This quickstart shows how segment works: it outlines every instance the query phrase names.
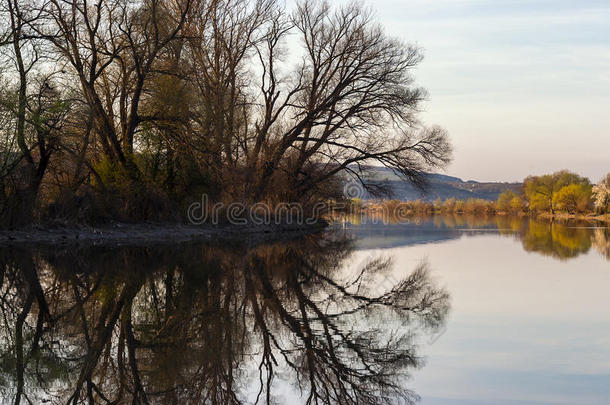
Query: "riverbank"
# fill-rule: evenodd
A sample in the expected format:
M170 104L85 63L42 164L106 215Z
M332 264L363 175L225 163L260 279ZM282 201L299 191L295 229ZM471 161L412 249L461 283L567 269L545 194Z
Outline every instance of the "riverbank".
M203 241L226 242L245 240L271 240L289 238L323 230L329 225L324 222L310 225L296 224L278 224L214 225L190 225L171 223L142 223L136 224L116 223L97 227L87 226L60 225L54 226L39 226L35 225L17 230L0 230L0 246L36 244L49 245L77 243L85 243L97 245L110 244L131 245L153 243L177 243L191 241Z
M537 218L551 220L574 220L597 221L606 222L610 223L610 215L580 214L576 214L558 213L554 214L548 213L544 213L537 215Z
M500 211L493 213L478 214L468 213L457 213L447 214L440 212L433 212L433 215L445 215L464 216L481 215L505 217L531 218L549 220L558 220L562 221L567 220L574 220L591 221L610 222L610 215L597 215L592 213L582 214L554 213L556 214L546 213L528 213L522 212L518 213L514 213L502 211Z

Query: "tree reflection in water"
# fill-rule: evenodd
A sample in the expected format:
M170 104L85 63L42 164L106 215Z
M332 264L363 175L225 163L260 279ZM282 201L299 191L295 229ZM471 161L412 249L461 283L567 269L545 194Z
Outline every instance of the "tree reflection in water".
M575 257L588 252L592 245L592 230L586 227L574 225L570 226L566 224L555 222L546 222L530 220L527 230L523 236L522 243L525 250L539 253L559 259L563 260Z
M434 218L432 222L438 228L457 228L497 230L500 235L511 237L515 237L520 240L524 249L529 252L534 252L561 260L567 260L588 252L594 247L601 254L610 260L610 229L603 223L575 220L557 221L509 216L464 216L442 215Z
M610 228L598 228L600 229L595 229L593 237L592 243L596 250L602 255L606 257L606 259L610 260Z
M69 248L35 251L2 249L0 309L2 313L0 395L14 403L177 403L181 404L258 402L265 403L283 402L287 382L301 403L370 403L409 402L417 396L404 387L409 371L422 364L414 348L418 336L439 331L448 311L448 294L430 281L424 264L384 291L375 291L379 276L391 263L381 257L371 261L349 277L342 270L353 249L351 241L328 236L311 236L299 241L244 247L215 247L198 244L171 246L107 248Z

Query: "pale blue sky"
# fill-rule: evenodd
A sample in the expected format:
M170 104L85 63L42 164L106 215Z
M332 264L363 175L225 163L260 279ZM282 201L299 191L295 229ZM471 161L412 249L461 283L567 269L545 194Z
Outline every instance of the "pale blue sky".
M466 179L487 180L520 180L528 174L537 174L568 168L597 181L610 169L610 1L514 0L380 0L364 3L371 6L389 34L420 45L426 58L416 72L417 83L428 89L430 95L423 116L426 123L441 125L449 131L455 148L455 160L446 172Z

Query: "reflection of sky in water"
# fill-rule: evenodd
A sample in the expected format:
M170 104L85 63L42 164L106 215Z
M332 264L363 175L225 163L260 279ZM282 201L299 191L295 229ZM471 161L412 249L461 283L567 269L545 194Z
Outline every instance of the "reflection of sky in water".
M610 229L592 229L524 220L435 218L415 225L345 227L358 236L355 246L334 233L278 243L236 247L189 244L150 247L96 248L78 247L42 248L36 251L8 249L0 251L3 262L0 349L7 353L0 368L0 403L11 403L17 384L15 364L24 371L26 392L36 404L53 397L63 404L73 390L84 402L87 394L77 380L81 372L88 372L108 396L120 396L124 385L133 393L138 381L145 382L137 395L150 395L153 403L199 403L198 395L224 395L225 390L251 404L260 392L259 369L274 375L270 391L274 403L303 403L311 392L306 382L300 395L295 382L313 381L315 394L325 394L334 381L351 381L348 395L329 396L330 403L343 403L352 396L354 404L376 403L383 389L391 399L414 391L423 396L424 404L521 404L534 403L595 404L610 403L610 340L609 335ZM27 332L21 348L39 345L40 355L16 358L10 343L20 330ZM98 356L101 347L116 366L109 368ZM413 374L420 356L428 358L428 365ZM130 363L117 361L128 345ZM263 340L273 342L268 356L262 348ZM37 310L42 300L49 316ZM24 312L27 327L16 320ZM73 317L67 307L82 315ZM41 340L36 340L33 331L39 331ZM126 397L116 403L132 402Z
M437 230L438 235L432 235L424 244L383 243L383 236L374 231L364 237L354 258L382 253L394 257L394 278L410 269L423 258L427 258L437 282L449 290L452 306L445 333L431 345L422 345L422 352L427 358L426 366L416 373L411 387L422 396L424 405L451 404L610 404L610 279L610 263L594 249L562 261L550 256L525 251L520 239L486 233L457 237L452 230Z

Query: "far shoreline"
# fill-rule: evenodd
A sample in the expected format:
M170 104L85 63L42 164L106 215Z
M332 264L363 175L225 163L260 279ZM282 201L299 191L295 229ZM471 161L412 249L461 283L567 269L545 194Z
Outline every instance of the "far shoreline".
M537 218L551 220L580 220L591 221L610 222L610 215L581 214L576 214L558 213L554 214L546 213L542 213L533 217Z
M13 246L57 245L76 244L103 245L127 245L160 244L191 242L242 243L268 241L277 241L294 238L331 229L333 222L321 221L315 224L255 224L251 223L242 225L228 224L217 225L209 224L198 225L172 222L150 222L132 223L116 222L99 225L59 224L41 224L13 230L0 229L0 247ZM543 220L548 221L565 221L574 220L579 221L600 222L610 225L610 215L552 213L529 214L525 213L517 214L504 212L488 213L451 213L431 212L407 215L408 219L419 217L496 217Z

